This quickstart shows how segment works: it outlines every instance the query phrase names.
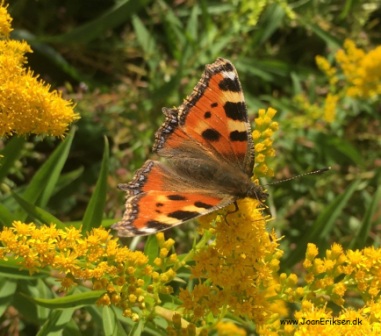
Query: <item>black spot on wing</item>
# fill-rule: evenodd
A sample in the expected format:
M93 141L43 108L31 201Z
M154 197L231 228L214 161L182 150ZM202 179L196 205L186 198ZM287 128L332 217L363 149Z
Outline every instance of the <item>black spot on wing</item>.
M181 220L186 220L200 215L200 213L199 212L187 211L181 210L176 211L172 212L167 215L169 217Z
M167 199L177 201L182 201L187 199L187 198L181 195L175 194L171 195L169 195L168 194Z
M204 117L205 119L209 119L211 117L211 113L212 112L208 111L204 113Z
M213 207L214 206L200 201L198 201L194 203L195 206L199 208L209 209Z
M231 141L236 141L241 142L248 141L248 135L246 131L244 131L240 132L236 130L232 132L231 131L230 136L229 135Z
M156 205L156 207L162 207L164 204L160 202L158 202L154 205Z
M217 130L213 129L209 128L211 129L207 129L202 132L202 136L205 140L213 142L218 141L220 139L221 135Z
M227 117L233 120L243 121L247 121L247 117L246 106L244 102L229 102L229 101L225 103L224 107L225 113Z
M233 66L230 62L225 62L223 66L223 68L225 71L229 71L230 72L235 70Z
M218 104L219 103L215 102L210 105L213 109L214 108L218 106Z
M239 92L241 91L240 85L237 77L234 78L234 79L227 77L220 81L219 86L219 87L222 91L226 91Z
M151 220L146 222L146 227L152 229L154 229L158 231L164 230L169 228L171 226L159 221Z

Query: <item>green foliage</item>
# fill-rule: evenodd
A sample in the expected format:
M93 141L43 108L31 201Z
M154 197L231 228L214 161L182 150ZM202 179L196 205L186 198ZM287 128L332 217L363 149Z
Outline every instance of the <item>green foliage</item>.
M72 131L60 144L16 137L3 141L0 162L0 223L8 228L14 220L29 220L38 223L55 223L59 228L69 224L82 225L84 232L102 225L107 227L122 214L124 196L115 188L118 183L128 181L148 156L156 129L163 122L162 107L178 106L190 92L200 77L204 65L213 62L218 56L233 60L239 73L251 118L255 117L258 109L270 106L278 110L279 133L275 143L277 154L274 164L275 180L331 165L332 171L322 176L308 177L270 187L269 211L274 218L270 223L282 238L281 247L286 253L282 269L289 270L303 258L307 243L314 242L322 251L333 242L341 243L344 247L359 248L370 245L379 246L381 164L380 106L378 102L347 100L338 108L336 122L319 128L295 124L294 117L306 115L304 110L295 104L294 96L302 93L312 102L320 102L329 90L326 78L315 66L315 55L323 55L331 60L346 38L352 38L367 50L381 42L379 17L381 10L377 1L368 1L366 6L360 1L286 1L262 1L253 9L250 1L209 2L205 0L174 3L167 1L27 1L10 2L9 10L14 19L14 37L28 40L34 51L29 60L30 66L55 86L64 87L65 95L76 101L81 117L75 137ZM82 334L72 317L76 308L85 307L95 326L87 325L87 334L103 329L105 335L122 335L127 324L131 335L143 334L144 325L123 317L111 308L100 308L93 305L100 293L81 289L66 298L52 297L50 289L54 284L48 274L29 274L8 263L0 261L0 311L4 312L12 304L41 335L58 333L63 329ZM192 224L186 224L169 232L178 242L179 254L190 249L195 235ZM158 256L157 240L150 238L144 247L151 261ZM104 133L110 141L110 154L107 140L103 143ZM157 331L150 330L146 334L159 335Z

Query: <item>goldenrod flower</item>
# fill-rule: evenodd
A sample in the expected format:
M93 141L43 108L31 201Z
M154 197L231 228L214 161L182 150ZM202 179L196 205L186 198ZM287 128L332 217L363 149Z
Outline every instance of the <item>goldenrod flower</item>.
M311 103L307 97L303 94L299 94L293 97L293 101L296 106L301 112L300 114L292 117L292 123L294 127L299 128L313 127L317 129L323 128L324 124L318 122L324 120L324 109L317 103Z
M49 267L62 274L58 280L64 289L68 289L78 283L88 280L93 281L93 288L99 290L103 289L106 293L99 299L98 304L113 304L123 308L125 314L136 320L140 317L130 309L137 306L143 311L147 310L147 314L154 309L156 304L160 303L159 293L168 294L172 292L172 288L166 285L177 275L173 268L163 268L161 273L155 272L153 268L148 262L148 258L142 252L132 251L125 247L118 246L118 240L110 235L107 231L101 228L93 229L87 236L83 236L79 230L71 227L61 230L57 229L54 225L37 227L34 223L23 223L16 220L11 228L5 228L0 233L0 241L2 245L0 249L0 255L4 258L18 260L21 266L28 269L33 273ZM162 239L159 245L162 250L170 248L173 244L173 240L167 240ZM171 264L177 268L177 258L172 258Z
M380 272L381 266L381 249L370 247L354 251L352 250L344 251L341 246L337 244L333 244L332 249L326 251L326 258L316 258L317 254L316 248L314 244L308 244L306 259L303 264L307 271L306 280L309 286L309 291L324 290L325 294L330 295L330 299L337 304L341 306L346 302L344 296L348 289L355 290L366 300L377 297L381 290Z
M381 94L381 46L379 46L367 53L363 50L356 47L355 43L352 40L348 39L344 43L344 49L339 50L336 54L336 60L345 75L348 85L347 94L350 96L360 98L373 98Z
M337 51L335 55L336 64L332 64L325 58L321 56L316 56L315 60L317 65L325 74L329 81L329 88L323 102L310 102L308 97L304 94L300 94L294 97L294 102L302 114L291 118L293 127L313 127L316 129L323 129L326 124L333 123L337 118L337 112L340 106L340 102L347 96L359 99L371 99L376 100L381 93L381 45L368 52L356 47L355 43L351 40L347 39L344 43L343 49ZM316 121L323 121L326 123L318 122Z
M337 69L331 65L327 59L323 57L318 55L315 59L317 66L325 73L328 78L331 85L334 86L338 81L338 77L336 76L337 72Z
M336 116L336 113L337 103L339 99L339 96L337 95L332 94L328 94L325 100L324 113L323 118L326 122L331 123L335 120Z
M236 325L230 322L221 321L217 323L216 327L218 334L218 336L245 336L247 335L245 330L236 326Z
M274 175L273 170L268 167L268 162L270 158L275 156L275 151L272 146L272 138L274 131L278 130L278 123L273 121L272 120L276 113L276 109L271 108L267 109L259 109L258 116L255 120L255 129L252 134L253 139L255 144L254 146L255 154L255 162L254 175L258 177L262 176L266 176L270 177Z
M10 18L2 1L0 4L0 39L3 34L4 38L0 40L0 137L9 136L13 134L24 135L29 133L57 136L63 136L67 130L70 123L80 118L73 110L73 103L62 99L60 93L56 91L49 92L50 87L33 75L32 71L24 68L26 61L25 53L32 51L29 45L25 42L14 41L7 38L10 30Z
M239 211L233 212L227 211L223 221L219 216L215 222L215 242L196 251L194 258L196 264L192 268L192 276L198 279L199 284L194 287L192 291L184 290L179 294L187 313L192 312L195 319L203 318L209 312L218 315L224 310L228 308L237 315L244 316L254 320L259 324L263 323L271 314L271 303L265 298L270 295L266 289L271 287L278 263L271 263L275 259L279 259L282 255L277 249L278 243L274 236L270 237L265 228L265 219L257 208L258 204L257 200L246 199L238 202Z
M10 32L12 31L11 24L12 19L8 12L7 11L7 6L4 5L4 1L2 0L0 3L0 38L4 37L8 37Z
M318 250L315 244L309 243L307 245L306 258L307 260L311 260L317 256L318 254Z

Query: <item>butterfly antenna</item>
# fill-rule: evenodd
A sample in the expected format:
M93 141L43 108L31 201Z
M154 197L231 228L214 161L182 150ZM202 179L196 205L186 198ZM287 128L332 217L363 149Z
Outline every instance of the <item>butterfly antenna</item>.
M284 179L266 184L265 186L273 185L278 184L285 182L303 177L310 175L319 174L321 174L327 171L331 170L331 167L326 167L324 168L309 172L294 176L290 177L291 178Z

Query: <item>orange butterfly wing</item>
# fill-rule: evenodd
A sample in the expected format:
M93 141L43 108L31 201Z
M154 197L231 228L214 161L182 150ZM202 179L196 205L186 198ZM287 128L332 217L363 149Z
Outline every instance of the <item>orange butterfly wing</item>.
M230 203L225 204L221 204L222 200L220 197L210 194L206 194L199 190L187 191L192 189L188 182L183 180L164 165L156 161L148 160L136 173L133 180L128 184L119 186L127 192L126 210L121 221L115 224L113 228L117 230L120 236L128 236L145 235L161 231L182 223L188 220L213 211Z
M131 183L119 186L127 192L126 210L121 221L113 225L120 236L146 235L178 225L186 221L219 209L246 195L248 189L252 184L250 180L254 163L254 157L252 137L243 95L236 70L229 61L219 58L215 63L206 66L205 72L191 94L178 109L163 109L167 119L156 134L153 150L163 157L167 159L167 165L149 160L136 173Z
M254 164L253 144L250 125L248 119L247 110L242 90L235 67L228 61L220 58L214 63L207 66L201 79L194 89L192 93L178 109L163 109L167 117L166 121L156 134L156 139L153 150L165 157L170 157L174 149L183 147L186 142L192 141L196 142L221 160L228 162L251 176Z

